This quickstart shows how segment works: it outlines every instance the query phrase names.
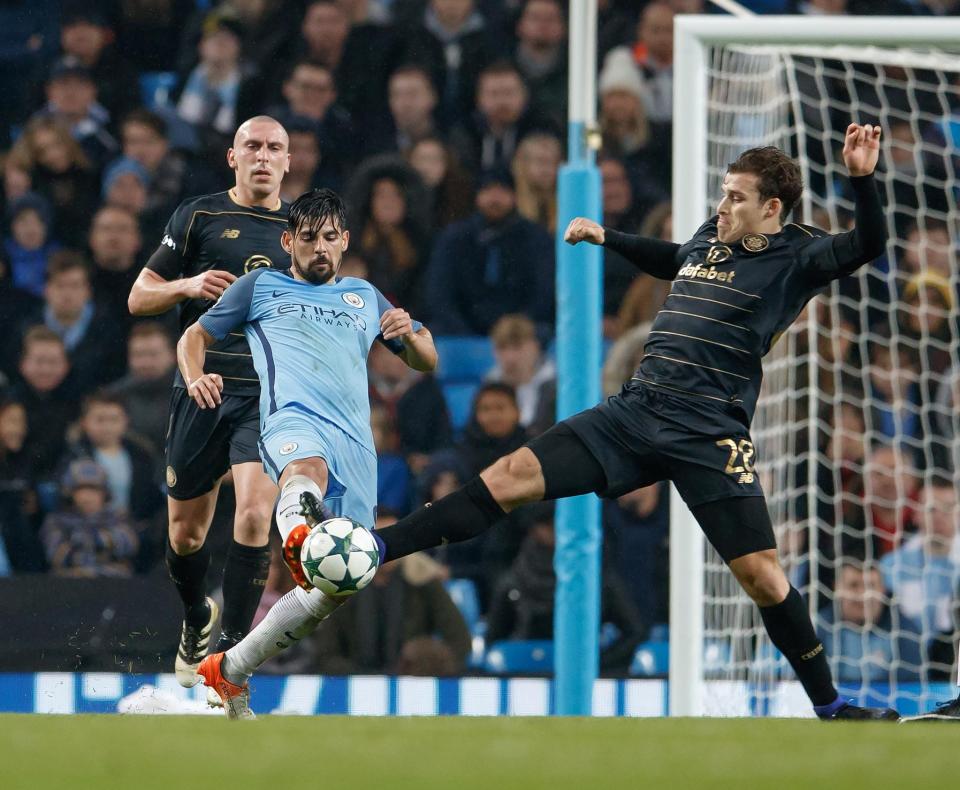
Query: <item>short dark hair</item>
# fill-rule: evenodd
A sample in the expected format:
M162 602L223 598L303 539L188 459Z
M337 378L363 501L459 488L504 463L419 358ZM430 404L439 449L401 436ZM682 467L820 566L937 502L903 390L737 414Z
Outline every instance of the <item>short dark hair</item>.
M728 164L727 173L750 173L757 177L760 201L764 202L774 197L779 198L782 204L780 218L783 222L789 215L800 199L803 189L802 175L798 164L781 150L773 146L746 149L733 163Z
M131 123L138 124L149 128L160 137L166 139L168 136L168 125L165 119L156 113L145 108L137 108L127 113L124 117L122 121L121 127Z
M482 397L486 394L491 393L501 394L507 397L516 405L517 403L516 389L507 383L496 381L490 381L482 384L477 390L474 397L473 404L474 410Z
M297 198L290 207L288 215L288 227L293 235L305 227L316 230L328 219L341 231L346 229L346 209L342 198L335 192L327 188L309 190Z
M49 282L59 275L75 270L82 270L89 283L90 277L90 267L84 255L77 250L69 249L61 249L51 254L48 260L47 271L47 281Z
M135 340L153 337L161 337L169 347L173 348L173 341L169 331L165 328L163 324L157 321L142 321L133 325L130 330L128 337L128 344Z
M115 406L126 412L126 403L121 395L102 389L98 389L85 397L82 403L81 410L81 416L86 416L94 406Z

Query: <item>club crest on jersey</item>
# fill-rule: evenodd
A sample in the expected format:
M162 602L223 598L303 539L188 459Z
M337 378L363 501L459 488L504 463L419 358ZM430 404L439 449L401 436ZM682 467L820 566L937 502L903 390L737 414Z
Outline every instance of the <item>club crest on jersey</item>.
M352 292L347 292L341 295L342 300L348 305L358 309L363 308L365 303L362 297Z
M725 244L717 244L710 248L706 256L706 262L710 264L716 264L724 262L732 257L732 251L730 247Z
M294 442L290 442L283 445L279 450L279 455L288 455L296 451L299 447L298 443Z
M168 465L166 468L166 481L168 488L172 488L176 486L177 482L177 476L175 471L173 467Z
M244 263L244 274L260 268L267 268L272 267L272 260L267 256L259 254L256 254L249 257Z
M765 251L769 246L769 239L763 234L750 233L743 236L741 243L743 247L747 252L754 253Z

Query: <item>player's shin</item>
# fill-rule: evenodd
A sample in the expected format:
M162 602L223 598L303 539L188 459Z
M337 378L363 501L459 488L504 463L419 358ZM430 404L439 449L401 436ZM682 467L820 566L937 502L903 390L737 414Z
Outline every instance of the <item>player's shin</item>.
M381 563L399 558L415 552L438 546L443 543L464 541L480 535L507 515L494 498L484 481L478 475L459 489L434 503L422 507L393 525L373 531L381 550Z
M800 593L792 585L787 596L781 603L759 609L766 630L772 642L788 660L815 708L819 709L828 707L838 701L838 694L832 680L825 650L815 631L808 612Z
M316 482L306 475L292 475L282 486L276 507L276 523L280 533L282 541L286 541L291 532L299 526L306 524L305 517L301 503L301 498L304 493L310 493L321 503L325 494Z
M242 641L227 652L223 662L223 675L232 683L243 685L260 665L310 634L327 617L348 599L330 597L315 589L308 592L298 587L286 594L275 603L264 618Z
M264 546L247 546L233 541L228 551L224 570L223 587L224 608L221 618L221 635L213 652L223 652L239 642L248 632L263 593L269 571L271 551L269 544Z

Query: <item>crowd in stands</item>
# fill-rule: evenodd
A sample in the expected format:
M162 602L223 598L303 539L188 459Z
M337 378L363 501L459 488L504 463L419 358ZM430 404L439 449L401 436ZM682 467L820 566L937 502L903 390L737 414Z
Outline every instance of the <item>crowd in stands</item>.
M0 5L0 161L2 165L0 259L0 574L47 573L69 576L155 574L160 585L166 526L163 450L177 326L174 315L135 321L126 309L127 293L180 200L233 185L224 157L238 122L258 113L274 115L290 133L291 168L281 194L287 201L316 186L333 187L347 198L351 243L341 274L367 278L437 335L441 361L436 375L417 373L375 344L369 360L372 418L378 455L380 518L386 522L450 491L554 422L557 374L552 360L557 172L566 155L567 3L557 0L26 0ZM883 259L864 280L846 284L841 308L824 313L821 420L818 515L826 564L839 555L831 528L862 537L828 577L837 597L819 619L833 652L877 652L857 637L866 622L887 650L906 654L889 640L914 633L910 656L949 643L960 564L953 444L957 395L955 232L942 195L918 197L916 144L957 130L892 114L884 122L888 185L899 206L930 208L898 217L896 255ZM481 539L403 561L378 573L372 586L274 671L404 671L454 675L469 665L481 617L489 639L550 639L553 619L553 508L522 508ZM676 14L711 11L703 0L599 0L598 101L604 225L670 240L673 21ZM626 673L635 649L667 615L668 489L664 483L604 503L603 669ZM603 389L611 395L630 377L669 285L644 274L612 251L604 250L603 334L608 344ZM949 0L744 0L759 12L956 14L960 3ZM832 402L844 369L868 368L867 391ZM276 562L261 607L279 598L292 582ZM947 159L919 163L947 182L957 163ZM473 601L452 602L450 580L468 580Z

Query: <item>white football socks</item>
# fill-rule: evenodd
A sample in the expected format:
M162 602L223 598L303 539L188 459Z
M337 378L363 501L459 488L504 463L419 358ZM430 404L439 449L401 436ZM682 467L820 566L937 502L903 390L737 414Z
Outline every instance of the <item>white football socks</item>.
M316 589L306 591L298 587L286 594L275 603L264 618L242 641L226 652L222 667L223 675L231 682L242 686L261 664L314 631L319 624L342 604L347 599L328 596Z
M307 522L301 511L300 498L301 494L308 491L314 494L319 501L323 501L323 492L315 481L304 475L292 475L282 487L276 509L276 519L282 542L286 541L287 537L294 528Z

